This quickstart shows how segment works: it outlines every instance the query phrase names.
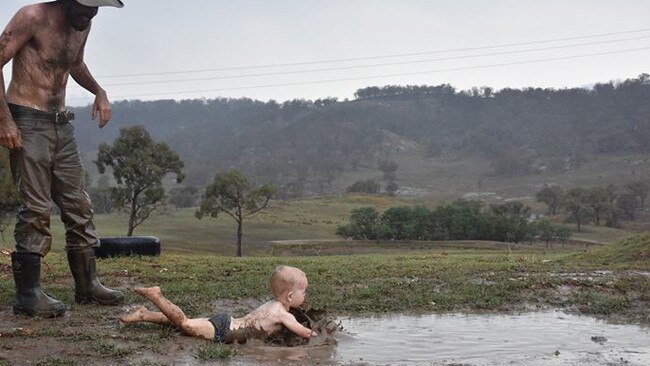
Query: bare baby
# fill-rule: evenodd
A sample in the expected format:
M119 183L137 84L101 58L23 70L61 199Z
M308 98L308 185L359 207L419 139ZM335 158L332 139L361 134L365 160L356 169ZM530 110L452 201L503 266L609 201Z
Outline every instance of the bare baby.
M270 278L270 288L274 298L241 318L234 318L224 314L217 314L209 318L187 318L181 309L163 296L159 287L137 288L133 290L153 303L161 311L157 312L140 306L130 313L119 318L124 323L147 322L159 324L170 324L176 326L185 334L191 336L213 341L229 343L236 341L243 341L242 335L252 334L270 336L280 330L283 326L300 337L305 338L315 337L317 333L299 323L289 309L301 306L305 301L308 281L304 272L298 268L287 266L279 266L273 272Z

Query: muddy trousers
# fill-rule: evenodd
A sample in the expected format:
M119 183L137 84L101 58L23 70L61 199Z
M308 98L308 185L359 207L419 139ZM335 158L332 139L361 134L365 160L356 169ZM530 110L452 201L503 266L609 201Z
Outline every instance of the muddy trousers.
M51 202L54 201L60 209L66 232L66 250L71 251L95 247L98 243L90 200L85 190L85 176L73 131L73 125L66 121L59 123L47 119L45 115L41 118L30 115L26 117L20 112L26 108L10 105L13 117L22 135L23 145L22 149L12 151L11 156L12 173L20 194L22 204L18 213L14 234L17 252L39 254L42 258L50 251L52 239L50 229Z
M111 305L117 304L123 300L123 293L103 287L97 276L95 264L94 249L99 243L94 224L91 203L85 189L85 175L71 125L67 118L60 120L47 113L25 107L9 104L12 115L22 135L23 148L11 152L11 168L21 199L14 235L16 242L16 251L12 256L13 273L16 286L16 301L14 305L14 313L18 314L46 316L60 316L65 310L63 304L43 293L40 287L40 261L51 249L50 217L53 200L60 209L66 232L66 249L69 263L75 282L75 300L80 303L90 302Z

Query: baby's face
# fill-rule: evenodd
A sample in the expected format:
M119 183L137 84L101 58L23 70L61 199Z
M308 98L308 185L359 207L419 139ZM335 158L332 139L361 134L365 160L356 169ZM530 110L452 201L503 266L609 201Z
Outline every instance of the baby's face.
M292 290L291 307L299 307L304 303L306 299L306 295L308 284L307 277L302 277L295 285Z

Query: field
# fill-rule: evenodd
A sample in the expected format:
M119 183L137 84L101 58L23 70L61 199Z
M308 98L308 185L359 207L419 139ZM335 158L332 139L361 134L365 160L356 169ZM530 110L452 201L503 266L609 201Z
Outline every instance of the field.
M347 222L350 212L354 207L373 206L382 211L393 206L425 204L433 208L437 201L417 198L396 198L383 196L341 195L342 196L317 198L289 201L272 201L269 207L244 222L243 256L272 254L274 243L296 240L342 241L335 234L336 228ZM152 235L161 239L163 252L197 252L221 255L234 255L236 248L236 224L227 214L217 219L207 218L199 220L194 217L195 209L189 209L170 209L154 215L137 228L134 235ZM580 232L574 230L573 235L574 239L608 243L618 240L634 232L644 232L650 228L637 223L633 231L626 229L615 229L599 226L585 225ZM107 215L96 215L96 226L100 237L121 236L126 234L128 217L121 212ZM57 217L52 217L53 249L57 253L63 250L64 227ZM11 233L9 229L5 236L4 247L10 248ZM544 208L536 208L537 212L542 212ZM526 202L534 206L535 202Z
M302 267L310 278L309 299L313 307L322 308L337 316L385 313L506 312L553 308L601 317L617 322L650 324L650 236L642 234L611 245L588 250L573 248L544 248L525 246L505 246L494 243L461 243L456 247L451 244L410 249L408 254L390 254L382 253L355 255L309 256L300 255L300 246L293 247L294 256L282 258L274 256L239 258L200 254L164 254L159 257L117 258L98 260L104 284L126 290L126 305L145 303L130 288L143 285L160 285L167 296L192 316L206 316L225 308L239 316L268 298L267 281L269 272L280 263ZM46 258L42 283L47 291L70 306L67 316L49 321L12 316L13 283L7 257L2 258L0 310L0 365L32 363L42 365L124 364L135 365L170 364L182 360L236 357L237 346L216 346L181 335L174 329L165 326L143 325L122 325L115 319L128 308L73 304L73 283L63 256L55 252Z
M62 249L62 227L57 223L54 228L55 241L52 252L44 260L42 281L45 291L66 303L68 311L64 317L46 320L17 317L12 314L14 287L8 254L0 254L0 365L28 364L49 365L162 365L208 361L212 359L237 357L239 346L218 346L183 336L175 329L165 326L120 324L117 318L135 304L145 304L131 289L138 286L160 285L166 295L192 316L208 316L224 308L238 317L269 298L267 281L270 271L279 264L290 264L304 269L310 279L309 304L337 316L387 313L512 312L559 308L569 312L594 315L609 321L650 325L650 234L631 236L629 231L588 226L575 237L609 244L587 246L583 243L554 244L549 249L543 244L510 244L491 242L355 242L342 240L334 235L335 228L345 222L351 208L370 205L383 209L391 206L421 204L422 200L407 200L382 197L343 196L274 203L269 209L245 224L244 258L234 258L234 224L230 218L196 220L191 209L173 211L152 218L135 232L139 235L155 235L161 238L163 249L161 257L122 257L97 260L103 284L126 291L125 306L111 307L74 304L74 286ZM97 227L102 236L122 235L125 231L126 216L113 214L97 216ZM0 245L8 253L10 245Z
M403 200L381 196L343 196L339 197L308 199L292 201L272 201L269 207L244 222L244 240L243 247L244 255L256 255L268 253L272 241L281 240L296 240L301 239L334 240L339 239L335 234L336 227L346 223L350 212L354 208L364 206L375 206L380 210L399 205L414 205L417 201ZM163 246L163 251L182 252L201 252L224 255L235 255L236 227L234 220L225 214L218 219L206 218L199 220L194 217L195 209L171 209L154 215L135 230L135 235L152 235L160 238ZM96 215L96 226L100 236L120 236L126 234L128 218L125 214L116 213L108 215ZM52 225L54 239L53 251L62 251L63 247L64 227L57 218L53 216Z

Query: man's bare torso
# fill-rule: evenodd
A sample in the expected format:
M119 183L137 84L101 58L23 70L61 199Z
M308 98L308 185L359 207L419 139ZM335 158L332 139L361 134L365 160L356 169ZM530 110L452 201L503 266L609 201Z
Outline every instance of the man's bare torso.
M32 36L17 52L13 59L12 78L7 90L7 102L27 106L46 111L59 111L64 109L66 86L71 69L77 61L82 59L83 50L90 28L83 31L78 31L71 27L66 20L61 4L55 2L32 5L25 7L16 20L23 22L33 30ZM12 33L8 32L3 37L12 37Z

